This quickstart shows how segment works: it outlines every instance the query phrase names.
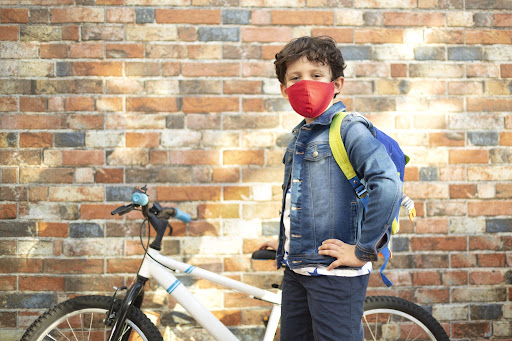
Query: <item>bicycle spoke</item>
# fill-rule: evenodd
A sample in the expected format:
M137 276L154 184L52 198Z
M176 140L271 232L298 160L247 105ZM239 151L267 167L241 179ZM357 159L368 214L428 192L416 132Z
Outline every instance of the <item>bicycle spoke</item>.
M366 318L366 316L363 316L367 326L368 326L368 329L372 335L373 340L376 341L376 338L372 331L368 321Z
M385 339L385 338L387 335L388 328L390 323L391 318L391 314L390 316L389 314L386 326L385 334L383 336L384 341Z
M60 334L66 338L66 340L71 341L60 329L56 328L56 329ZM69 321L68 324L69 326Z
M91 314L91 319L89 328L89 332L88 335L87 340L90 340L91 332L92 328L92 324L94 317L94 313Z

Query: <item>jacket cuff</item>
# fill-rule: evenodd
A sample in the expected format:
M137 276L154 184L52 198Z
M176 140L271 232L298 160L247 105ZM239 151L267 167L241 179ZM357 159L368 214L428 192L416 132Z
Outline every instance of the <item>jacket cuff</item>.
M375 250L369 249L363 247L359 244L356 244L355 250L355 254L358 259L364 261L375 261L379 258Z

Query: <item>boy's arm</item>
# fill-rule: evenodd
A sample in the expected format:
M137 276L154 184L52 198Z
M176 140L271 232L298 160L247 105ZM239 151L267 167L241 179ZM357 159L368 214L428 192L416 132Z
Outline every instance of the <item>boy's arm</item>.
M362 261L370 261L377 260L379 251L388 243L390 236L390 227L394 218L402 192L402 186L397 174L395 165L389 156L385 148L370 132L371 123L361 116L348 117L342 126L342 136L349 159L356 173L365 181L368 194L370 198L363 223L360 238L355 246L355 256Z

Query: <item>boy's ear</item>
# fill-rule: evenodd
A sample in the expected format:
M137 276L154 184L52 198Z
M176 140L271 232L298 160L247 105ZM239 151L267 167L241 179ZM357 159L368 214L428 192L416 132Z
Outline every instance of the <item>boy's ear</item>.
M335 85L335 95L340 93L342 88L343 88L344 82L344 78L341 76L339 77L333 81L334 87Z
M286 86L281 83L280 82L280 87L281 93L284 98L288 100L288 96L286 92Z

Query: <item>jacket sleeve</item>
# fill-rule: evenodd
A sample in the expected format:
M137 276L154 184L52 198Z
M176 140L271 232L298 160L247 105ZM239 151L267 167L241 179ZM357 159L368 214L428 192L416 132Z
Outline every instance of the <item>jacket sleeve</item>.
M388 244L390 237L390 228L396 211L399 207L399 201L402 191L402 184L397 174L395 165L389 156L385 148L374 136L371 131L373 127L371 123L360 115L350 115L345 118L341 128L342 138L350 161L359 178L365 182L369 197L369 201L361 229L361 235L357 243L355 252L358 259L366 261L372 261L377 260L379 252Z

